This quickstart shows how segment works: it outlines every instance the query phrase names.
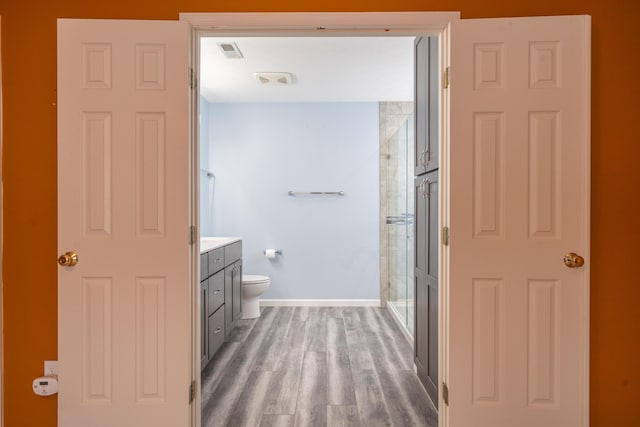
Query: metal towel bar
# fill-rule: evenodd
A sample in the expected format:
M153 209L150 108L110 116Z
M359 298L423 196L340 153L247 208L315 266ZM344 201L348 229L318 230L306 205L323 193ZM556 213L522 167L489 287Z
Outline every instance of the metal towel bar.
M344 196L345 192L344 191L328 192L313 192L315 191L310 192L290 191L288 192L289 196L308 195L335 195Z

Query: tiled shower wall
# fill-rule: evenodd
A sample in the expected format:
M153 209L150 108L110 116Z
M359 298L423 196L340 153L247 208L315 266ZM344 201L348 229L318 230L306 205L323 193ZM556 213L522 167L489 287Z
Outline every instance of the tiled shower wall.
M389 212L389 197L387 185L388 167L388 140L395 134L405 121L413 112L414 106L414 102L379 102L379 108L380 120L379 118L380 152L380 237L380 287L381 305L385 307L388 299L389 269L388 256L390 244L394 244L393 242L389 242L387 230L386 218Z

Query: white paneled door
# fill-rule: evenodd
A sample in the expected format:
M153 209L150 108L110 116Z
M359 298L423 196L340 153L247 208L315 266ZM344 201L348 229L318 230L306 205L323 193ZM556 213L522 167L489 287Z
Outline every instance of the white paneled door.
M87 426L188 426L189 420L190 349L189 222L189 149L188 26L185 22L141 21L59 20L58 27L58 253L77 252L77 266L59 266L58 283L59 425L64 427Z
M583 16L533 18L464 20L451 23L451 167L450 314L448 380L449 392L448 423L451 427L514 426L588 426L588 395L589 157L590 18ZM584 258L584 266L572 268L565 265L564 256L573 252Z
M450 150L450 286L443 312L448 323L441 341L448 346L442 373L449 390L448 405L441 405L441 421L448 426L586 426L588 422L589 134L590 20L586 16L451 21ZM78 265L58 269L59 426L189 426L189 388L191 368L190 286L189 207L188 25L183 22L59 20L58 37L58 253L78 252ZM584 257L584 266L570 269L563 260L571 252Z

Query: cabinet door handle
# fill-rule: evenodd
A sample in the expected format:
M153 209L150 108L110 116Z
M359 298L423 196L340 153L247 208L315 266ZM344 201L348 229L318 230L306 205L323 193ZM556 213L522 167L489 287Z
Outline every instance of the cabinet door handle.
M217 334L221 332L221 328L218 328L212 332L215 334Z
M427 166L427 164L430 159L430 151L427 149L426 149L421 153L420 160L420 161L423 166Z
M219 294L221 291L222 290L216 290L212 293L215 295Z
M217 263L221 261L221 258L215 258L214 261L214 263Z
M425 178L422 183L421 186L421 191L424 198L428 197L430 196L429 187L430 182L428 178Z

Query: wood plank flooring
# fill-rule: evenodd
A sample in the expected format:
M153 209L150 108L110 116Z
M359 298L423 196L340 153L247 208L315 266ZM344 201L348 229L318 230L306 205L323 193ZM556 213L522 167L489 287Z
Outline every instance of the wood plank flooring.
M416 426L437 427L437 413L414 372L412 350L386 309L366 307L268 307L263 309L261 317L254 320L242 320L202 374L202 427L233 426L251 427L288 426Z

